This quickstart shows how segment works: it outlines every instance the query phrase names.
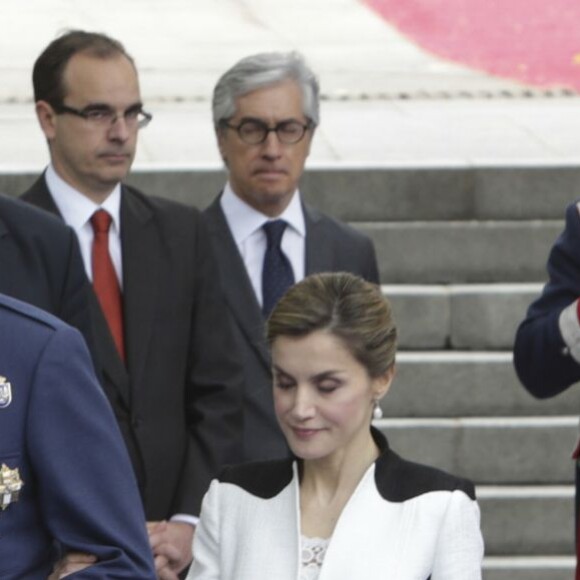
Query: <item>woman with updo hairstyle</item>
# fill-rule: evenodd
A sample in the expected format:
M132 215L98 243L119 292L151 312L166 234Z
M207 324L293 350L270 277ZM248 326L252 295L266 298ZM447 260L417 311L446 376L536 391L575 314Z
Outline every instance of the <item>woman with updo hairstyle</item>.
M194 561L188 579L204 580L481 580L483 542L479 525L480 515L472 483L434 468L406 461L391 450L384 435L371 421L379 422L382 415L380 403L395 376L396 330L389 302L383 297L379 287L348 273L312 274L288 290L275 307L267 323L267 338L272 354L275 413L295 458L248 464L227 468L213 481L203 503L200 522L194 539Z

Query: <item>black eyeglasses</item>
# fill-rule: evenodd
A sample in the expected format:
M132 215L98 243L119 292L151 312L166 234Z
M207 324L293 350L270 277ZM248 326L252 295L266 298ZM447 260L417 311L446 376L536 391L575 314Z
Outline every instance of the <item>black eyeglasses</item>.
M262 143L267 139L269 132L275 132L280 142L284 144L295 144L302 140L307 131L311 128L313 122L309 121L305 124L295 120L283 121L270 128L267 123L258 119L245 119L236 126L224 120L220 124L225 127L235 130L242 141L247 144L252 145L257 145Z
M113 125L121 115L129 128L135 128L140 129L146 127L153 118L152 114L148 113L143 110L141 105L137 105L130 107L121 114L120 114L110 107L104 106L90 105L80 110L61 104L52 106L56 114L71 114L82 118L91 124L100 127L108 127Z

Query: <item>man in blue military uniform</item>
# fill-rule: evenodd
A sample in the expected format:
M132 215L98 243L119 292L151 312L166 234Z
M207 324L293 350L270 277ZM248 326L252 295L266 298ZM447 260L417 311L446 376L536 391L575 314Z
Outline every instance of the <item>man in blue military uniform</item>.
M115 419L106 399L96 380L87 348L78 331L39 309L0 294L0 461L0 577L4 579L46 580L58 559L72 551L92 554L93 563L84 569L82 578L124 578L155 579L155 572L147 536L144 515L131 465Z

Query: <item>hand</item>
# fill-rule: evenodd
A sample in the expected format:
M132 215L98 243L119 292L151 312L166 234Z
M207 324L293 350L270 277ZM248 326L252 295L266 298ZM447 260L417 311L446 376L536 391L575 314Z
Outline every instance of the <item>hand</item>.
M53 571L48 578L48 580L59 580L71 574L82 570L97 562L97 559L94 555L80 552L70 552L55 564Z
M160 580L178 580L178 574L192 562L192 544L195 527L187 523L161 521L147 523L150 545L154 555L156 571Z

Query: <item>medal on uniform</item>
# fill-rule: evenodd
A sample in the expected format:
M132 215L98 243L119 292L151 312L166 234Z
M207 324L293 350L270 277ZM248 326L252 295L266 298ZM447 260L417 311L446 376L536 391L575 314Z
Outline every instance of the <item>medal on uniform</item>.
M6 377L0 376L0 409L6 408L10 405L12 401L12 397L11 384L6 379Z
M10 469L5 463L0 468L0 508L3 512L10 504L18 501L20 493L24 483L20 477L19 470L18 468Z

